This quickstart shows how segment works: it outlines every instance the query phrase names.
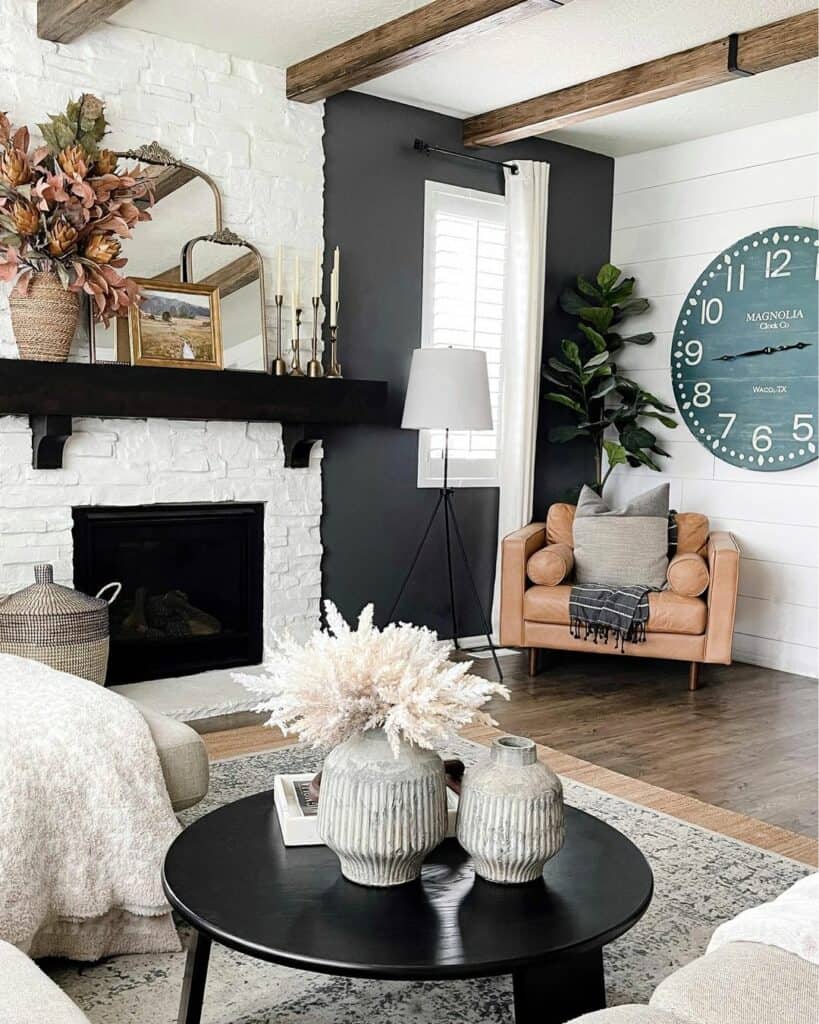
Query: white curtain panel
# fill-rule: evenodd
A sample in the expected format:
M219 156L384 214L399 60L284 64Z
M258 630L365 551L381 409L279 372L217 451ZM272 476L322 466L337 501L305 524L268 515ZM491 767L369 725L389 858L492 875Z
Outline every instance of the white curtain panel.
M500 613L500 584L501 540L508 534L528 523L531 519L534 483L534 466L539 404L545 285L549 165L541 162L517 161L518 173L505 169L506 202L508 207L507 230L507 260L498 455L499 487L498 552L492 618L493 628L497 636Z

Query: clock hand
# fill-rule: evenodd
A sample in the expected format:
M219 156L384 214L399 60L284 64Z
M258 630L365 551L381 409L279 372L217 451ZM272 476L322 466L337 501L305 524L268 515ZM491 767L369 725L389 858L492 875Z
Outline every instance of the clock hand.
M779 352L810 347L812 343L800 342L791 345L767 346L765 348L732 354L725 354L719 357L714 357L713 361L731 361L739 358L750 357L764 354L769 355Z

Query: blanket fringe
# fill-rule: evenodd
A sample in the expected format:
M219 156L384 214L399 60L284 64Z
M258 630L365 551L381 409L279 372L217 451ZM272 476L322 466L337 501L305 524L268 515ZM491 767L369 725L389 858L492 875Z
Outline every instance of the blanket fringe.
M625 631L617 627L594 622L578 617L572 617L570 621L570 633L573 638L586 641L591 638L595 644L601 643L607 645L610 634L614 640L615 649L624 654L625 643L644 643L646 639L646 622L633 621Z

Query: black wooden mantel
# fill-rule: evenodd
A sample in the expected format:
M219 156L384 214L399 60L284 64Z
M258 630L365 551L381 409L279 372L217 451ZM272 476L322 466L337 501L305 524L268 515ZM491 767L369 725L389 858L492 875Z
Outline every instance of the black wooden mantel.
M159 418L194 420L263 421L281 422L286 466L299 469L308 465L311 447L320 440L322 426L387 422L387 382L366 380L278 377L261 373L123 366L116 364L55 363L0 359L0 414L29 415L32 430L33 466L39 469L61 468L63 447L72 433L72 417Z

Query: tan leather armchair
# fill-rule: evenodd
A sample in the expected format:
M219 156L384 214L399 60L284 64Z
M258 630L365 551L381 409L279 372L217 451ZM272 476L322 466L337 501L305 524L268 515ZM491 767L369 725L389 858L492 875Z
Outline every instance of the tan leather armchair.
M644 643L625 645L625 655L689 661L689 690L697 690L701 663L731 664L740 550L729 532L710 532L705 516L690 514L678 516L678 554L692 552L701 556L708 568L707 590L699 596L688 596L669 588L649 594L649 616ZM533 584L526 568L532 555L551 544L572 545L574 506L562 503L550 507L546 522L534 522L506 537L502 543L500 645L529 648L529 674L536 674L538 649L549 649L617 654L617 647L574 638L569 631L569 600L572 583L570 578L553 585Z

